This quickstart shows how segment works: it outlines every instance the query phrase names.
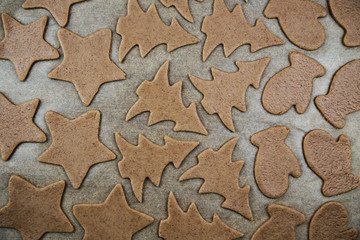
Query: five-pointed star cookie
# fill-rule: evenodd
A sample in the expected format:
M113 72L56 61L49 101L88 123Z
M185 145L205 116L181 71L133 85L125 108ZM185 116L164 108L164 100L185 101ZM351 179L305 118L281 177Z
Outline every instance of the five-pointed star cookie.
M33 118L37 109L40 99L34 99L27 102L21 104L15 105L11 102L0 92L0 148L1 156L4 160L8 160L14 150L20 143L25 142L46 142L46 135L37 127L33 121Z
M43 37L48 18L45 16L29 24L25 25L22 24L7 14L5 12L2 17L5 33L5 38L0 43L0 58L10 60L14 65L20 81L24 81L28 74L33 63L37 61L44 60L55 59L59 58L59 52L43 39Z
M114 239L128 240L132 239L132 235L150 224L154 221L154 218L150 216L130 208L126 200L124 192L121 184L117 184L107 198L105 202L98 204L81 204L73 206L73 211L75 216L85 230L85 235L83 239L87 240L90 239L105 239L110 240Z
M78 189L82 183L90 167L95 164L115 159L116 155L103 144L98 138L101 114L99 110L91 110L74 119L69 119L53 111L48 111L45 115L46 122L52 135L52 144L43 154L39 156L38 161L52 164L61 165L64 169L69 178L72 185L75 189Z
M61 27L65 27L68 21L69 12L70 10L70 6L75 3L81 2L87 0L27 0L23 3L22 7L26 9L39 8L43 8L48 10L52 15L56 21Z
M67 81L73 83L84 105L88 106L91 102L102 84L107 82L125 79L126 75L110 58L111 38L111 29L102 29L84 38L79 36L68 30L64 29L60 29L58 32L58 37L64 52L64 60L58 67L48 74L48 78L52 78Z
M74 229L71 223L61 208L61 201L65 186L65 181L59 181L42 188L37 187L20 177L15 175L12 175L9 182L9 201L7 205L0 209L0 227L14 228L20 231L23 239L26 240L35 240L39 239L47 232L73 232Z

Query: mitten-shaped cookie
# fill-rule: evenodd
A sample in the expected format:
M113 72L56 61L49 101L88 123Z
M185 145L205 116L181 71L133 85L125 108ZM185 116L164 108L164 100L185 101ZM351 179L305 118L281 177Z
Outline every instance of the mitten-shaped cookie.
M350 141L346 135L341 135L337 141L327 132L323 130L313 130L305 136L303 142L304 154L307 163L312 170L323 179L324 182L322 188L323 194L328 197L344 193L356 188L360 185L360 181L359 177L351 173L351 152Z

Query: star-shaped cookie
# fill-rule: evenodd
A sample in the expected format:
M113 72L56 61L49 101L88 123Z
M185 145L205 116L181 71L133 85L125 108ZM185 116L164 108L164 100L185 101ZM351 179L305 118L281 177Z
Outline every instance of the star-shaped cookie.
M48 111L45 115L46 122L52 135L52 144L44 153L39 156L38 161L41 162L59 165L63 167L70 180L72 185L76 190L80 187L90 167L95 164L115 159L116 155L105 146L98 138L101 114L99 110L91 110L74 119L69 119L53 111Z
M69 12L70 10L70 6L75 3L86 1L87 0L27 0L23 3L22 7L26 9L39 8L43 8L48 10L52 15L56 21L61 27L65 27L68 21Z
M37 127L33 121L34 116L40 101L39 99L34 99L21 104L15 105L11 102L0 92L0 150L1 156L3 160L8 160L11 155L15 149L20 143L27 142L46 142L46 135Z
M2 18L5 34L5 38L0 43L0 58L9 60L14 64L19 80L24 81L28 74L32 65L37 61L44 60L55 59L59 58L59 52L43 39L44 33L48 18L45 16L29 24L25 25L22 24L4 12Z
M112 62L110 58L111 38L112 34L110 29L102 29L84 38L79 36L69 30L63 29L58 30L58 37L64 52L64 60L58 67L48 74L48 78L52 78L72 82L77 90L81 100L85 106L89 105L103 83L125 79L126 75L121 69Z
M130 208L126 200L124 192L121 184L117 184L104 202L99 204L81 204L73 206L73 211L75 216L85 230L85 235L83 239L106 239L111 240L119 239L128 240L132 239L132 235L150 224L154 221L154 218L150 216Z
M61 208L61 201L65 186L65 181L59 181L42 188L37 187L19 176L12 175L9 182L9 201L7 205L0 209L0 227L14 228L20 231L23 239L28 240L35 240L39 239L47 232L73 232L74 228L69 220Z

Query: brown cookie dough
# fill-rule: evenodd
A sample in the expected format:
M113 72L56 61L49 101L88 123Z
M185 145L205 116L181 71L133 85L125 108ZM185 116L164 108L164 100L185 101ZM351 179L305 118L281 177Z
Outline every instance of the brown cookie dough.
M276 204L271 204L267 206L267 211L270 217L267 221L262 224L256 231L250 240L278 240L282 239L291 240L296 240L295 227L302 224L307 220L304 214L290 207L285 206Z
M343 128L346 123L346 115L360 110L360 59L354 60L346 64L339 69L334 76L327 95L319 96L315 98L315 103L318 108L322 114L334 127L339 128Z
M3 160L8 160L16 148L20 143L27 142L46 142L46 135L42 131L33 121L34 116L38 107L40 100L38 99L34 99L21 104L15 105L10 101L0 92L0 150L1 156Z
M297 113L301 114L305 112L311 100L311 97L313 85L313 79L325 75L326 71L324 67L317 61L309 57L297 52L292 52L289 56L291 65L285 68L273 76L267 83L263 91L262 100L263 107L269 112L273 114L283 114L289 110L294 105Z
M319 4L310 0L270 0L264 11L264 15L268 18L277 18L282 29L285 34L290 41L297 46L306 50L315 50L321 47L325 41L326 36L324 28L318 20L318 18L327 16L327 10Z
M94 239L119 240L117 239L126 240L130 240L134 234L147 226L153 222L154 218L131 208L128 204L121 184L117 184L103 203L95 204L78 204L73 207L74 216L76 217L85 231L85 235L83 239Z
M69 220L61 208L61 201L65 187L65 181L59 181L41 188L34 185L22 178L16 175L12 175L9 181L9 201L7 205L0 209L0 227L14 228L20 231L23 239L26 240L38 240L47 232L73 232L74 228Z
M289 186L289 174L297 178L301 176L301 167L296 157L289 147L286 145L285 141L290 131L286 126L279 126L277 127L272 127L261 131L251 136L251 143L259 148L256 156L254 168L254 173L256 182L261 192L266 196L270 198L278 198L285 194Z
M190 0L160 0L160 1L164 6L168 8L172 6L174 6L181 15L188 21L192 23L194 22L193 18L191 14L188 2ZM204 0L197 0L198 2L202 2Z
M164 136L165 145L161 146L153 143L144 136L141 133L138 138L138 145L133 145L125 140L120 134L116 133L115 136L117 144L123 158L118 164L121 176L124 178L129 178L136 198L141 202L143 198L143 187L146 177L158 187L160 184L162 174L165 168L168 164L173 163L175 168L179 168L181 164L186 157L195 147L199 145L199 142L182 141L174 139L168 136Z
M346 135L342 135L336 140L328 133L323 130L313 130L304 137L303 144L304 153L306 161L309 166L317 175L323 179L322 193L328 197L338 195L352 190L356 188L360 185L360 178L352 173L351 172L351 147L349 139Z
M242 9L241 4L237 4L235 8L231 11L229 11L223 0L214 0L213 14L210 16L206 16L203 21L201 31L207 35L203 48L202 60L205 61L216 47L221 44L223 45L225 57L227 57L239 47L246 44L250 44L250 51L254 52L266 47L285 44L282 40L269 31L263 23L261 19L257 19L255 26L249 24L246 19Z
M167 51L170 52L180 47L200 42L200 40L183 29L175 18L173 18L170 26L163 23L157 11L155 4L152 4L146 12L143 11L136 0L128 0L128 15L124 17L120 17L117 24L116 32L122 36L119 51L119 61L122 62L127 54L134 46L138 45L139 47L140 53L143 58L155 47L161 44L167 44Z
M239 238L243 236L242 233L228 226L223 222L221 220L217 214L213 214L213 221L209 222L205 221L200 214L194 202L193 201L186 212L181 209L173 193L170 192L168 200L168 218L160 221L159 232L159 236L167 240L178 240L182 239L191 240L207 240L211 239L216 240L230 240Z
M51 13L55 20L61 27L65 27L67 24L69 15L70 7L72 4L82 2L87 0L27 0L23 3L22 7L26 9L38 8L42 8L46 9Z
M208 134L197 113L195 103L191 103L189 107L185 107L183 103L181 94L182 88L182 81L178 82L173 85L169 85L168 75L169 61L166 61L160 68L152 81L143 81L136 91L139 98L126 115L126 121L128 121L139 114L145 112L149 111L150 113L148 124L150 126L159 122L167 120L175 122L174 131L185 131L194 132L206 135Z
M111 38L112 34L110 29L102 29L86 37L81 37L66 29L59 29L58 34L59 40L64 52L64 59L61 64L48 74L48 78L52 78L67 81L73 83L78 93L83 104L86 106L90 105L101 85L107 82L121 80L125 79L126 75L110 58Z
M316 211L311 220L309 226L309 240L355 240L358 235L358 231L354 228L347 229L348 214L346 208L341 203L332 201L325 203Z
M9 60L14 64L19 80L24 81L28 75L31 67L35 62L43 60L56 59L60 56L57 50L47 42L43 38L48 17L45 16L29 24L25 25L22 24L4 12L2 18L5 34L5 38L0 43L0 58Z
M240 214L250 220L254 220L250 206L249 199L250 186L246 184L243 188L239 187L238 179L241 170L244 164L244 161L231 161L232 153L239 138L237 137L226 142L217 152L209 148L202 152L198 156L198 164L195 166L189 169L180 177L180 181L197 178L204 179L204 182L199 190L199 193L216 193L223 196L225 199L221 206L232 210Z
M234 107L241 111L246 112L246 91L251 84L255 89L259 88L260 83L263 73L271 58L264 58L256 61L250 62L235 61L235 63L239 70L236 72L224 72L215 68L211 68L211 72L213 77L213 81L204 80L191 75L189 77L192 83L204 96L203 100L201 102L202 105L209 114L217 113L221 120L228 129L234 132L235 129L231 113L232 108Z
M352 47L360 46L360 30L359 26L360 22L360 0L329 0L329 7L334 18L345 30L346 32L343 39L343 43L347 46Z
M62 166L68 176L73 187L77 189L80 187L90 167L95 164L115 159L116 155L105 146L99 139L99 133L101 113L96 110L91 110L74 119L69 119L53 111L48 111L45 115L46 122L52 135L52 144L47 150L38 157L38 161Z

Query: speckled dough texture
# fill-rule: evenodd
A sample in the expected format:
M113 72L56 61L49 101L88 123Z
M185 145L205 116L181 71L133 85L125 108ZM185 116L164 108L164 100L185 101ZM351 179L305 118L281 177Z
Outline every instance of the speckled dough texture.
M316 2L309 0L270 0L264 12L264 15L269 18L277 18L282 29L290 41L297 46L306 50L315 50L321 47L325 40L325 30L317 18L324 17L327 15L326 9Z
M61 207L61 199L62 199L65 187L65 181L60 181L41 188L34 185L22 178L16 175L11 175L9 182L9 200L7 205L0 209L0 226L3 227L14 228L20 231L23 239L26 240L38 240L47 232L74 232L74 227L64 213Z
M326 71L324 67L317 61L309 57L297 52L292 52L289 56L291 65L273 76L267 83L262 94L262 104L267 111L273 114L283 114L289 110L293 106L295 106L296 111L300 114L304 113L310 103L312 94L313 84L313 79L325 75Z
M360 46L360 30L359 26L360 18L360 1L356 0L328 0L330 9L333 16L336 21L344 28L346 32L343 39L343 43L347 46L353 47Z
M360 178L351 172L351 147L349 138L345 135L340 135L336 141L330 134L323 130L313 130L304 137L303 145L305 158L307 163L312 170L323 179L324 182L322 187L322 191L324 195L329 197L348 192L356 188L360 185Z
M184 18L188 21L192 23L194 22L193 17L192 17L188 2L190 0L160 0L160 1L164 6L168 8L169 7L174 6ZM197 1L201 2L204 0L198 0Z
M355 240L358 235L358 230L354 228L347 228L348 216L347 210L344 205L339 202L330 201L323 204L314 214L309 224L309 240Z
M360 59L356 59L346 64L338 70L334 76L330 86L328 94L316 97L315 102L320 111L323 115L334 127L339 128L344 128L346 121L346 115L360 110Z
M251 143L259 148L256 156L254 170L254 174L256 182L261 192L266 196L272 198L278 198L285 194L289 186L289 175L298 178L301 176L301 167L296 157L289 147L286 145L285 141L289 134L290 130L284 126L279 126L266 129L255 134L250 139Z

